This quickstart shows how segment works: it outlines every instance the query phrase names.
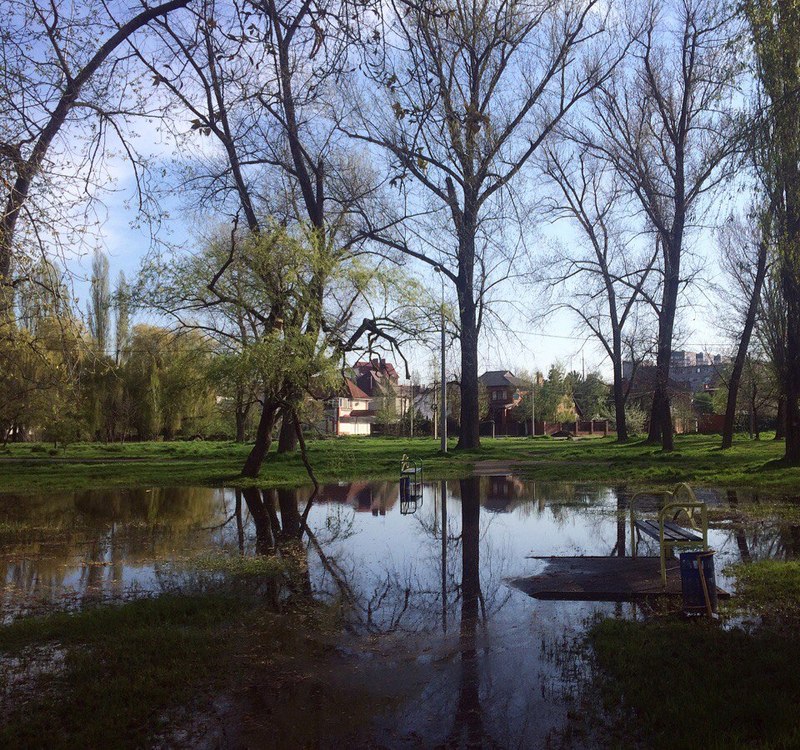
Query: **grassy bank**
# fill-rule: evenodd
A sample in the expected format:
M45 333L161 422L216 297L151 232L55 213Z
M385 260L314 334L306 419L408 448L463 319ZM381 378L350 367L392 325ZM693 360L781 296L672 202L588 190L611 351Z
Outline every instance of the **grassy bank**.
M758 624L748 632L736 627L727 630L704 621L684 623L673 618L639 622L605 619L591 627L588 638L595 666L593 679L583 692L587 707L604 745L662 748L779 748L800 747L800 714L796 711L800 695L800 637L800 564L768 560L736 567L738 595L728 606L725 616L742 617Z
M783 444L772 440L750 441L740 437L729 451L720 451L718 436L677 436L675 452L668 454L640 441L618 446L611 438L561 441L545 438L484 439L481 450L440 455L436 441L423 438L350 438L310 441L309 456L320 481L327 482L361 479L395 479L404 451L423 461L427 479L452 478L468 475L481 461L493 461L512 466L515 472L535 479L661 485L684 481L710 486L738 486L795 494L800 488L800 469L777 468L771 464L782 456ZM11 445L0 453L0 491L14 492L119 487L186 485L217 486L243 484L238 475L250 447L233 442L142 443L121 445L77 444L53 455L50 446L30 444ZM272 452L256 482L262 486L298 486L309 481L298 455L279 456Z
M0 630L0 747L31 748L101 748L252 746L251 740L263 747L314 747L335 737L345 746L363 730L368 712L381 708L371 697L369 688L345 690L325 679L327 672L350 668L333 663L331 643L338 634L336 613L312 602L282 602L279 612L250 587L249 593L229 581L224 590L187 594L169 594L116 606L102 605L74 614L60 614L22 619Z

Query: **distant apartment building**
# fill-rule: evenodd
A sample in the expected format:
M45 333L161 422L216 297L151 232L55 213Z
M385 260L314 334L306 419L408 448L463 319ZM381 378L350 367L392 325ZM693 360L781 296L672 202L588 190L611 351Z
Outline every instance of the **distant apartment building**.
M718 354L714 355L700 352L696 353L683 350L672 351L670 366L670 380L686 388L692 393L712 390L716 388L721 370L730 362L730 358ZM626 381L630 381L634 370L633 363L628 361L623 361L623 377ZM641 371L645 372L653 367L652 363L640 366Z

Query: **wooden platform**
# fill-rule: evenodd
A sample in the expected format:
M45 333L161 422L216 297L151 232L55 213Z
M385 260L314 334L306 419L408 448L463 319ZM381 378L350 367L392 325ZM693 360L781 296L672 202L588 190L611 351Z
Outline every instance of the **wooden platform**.
M547 560L548 565L540 575L509 580L509 584L538 599L579 601L633 601L659 596L682 596L679 560L667 560L667 589L662 588L660 562L658 557L587 557L533 557L529 559ZM728 598L730 594L717 586L717 598Z

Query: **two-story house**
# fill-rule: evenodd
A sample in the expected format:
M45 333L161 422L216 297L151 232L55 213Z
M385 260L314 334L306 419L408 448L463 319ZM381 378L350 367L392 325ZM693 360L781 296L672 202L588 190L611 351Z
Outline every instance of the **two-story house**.
M324 431L328 434L339 435L370 435L375 413L372 407L372 398L351 380L346 378L338 391L328 398L326 402Z
M376 414L380 412L383 415L398 419L406 413L410 405L410 394L408 386L400 385L398 374L392 363L387 362L384 358L374 358L368 361L359 361L354 366L354 380L357 386L372 399L371 408Z
M479 378L480 383L486 388L488 399L488 419L494 421L496 434L504 435L509 433L510 411L519 404L523 397L529 390L530 384L515 376L511 371L485 371Z

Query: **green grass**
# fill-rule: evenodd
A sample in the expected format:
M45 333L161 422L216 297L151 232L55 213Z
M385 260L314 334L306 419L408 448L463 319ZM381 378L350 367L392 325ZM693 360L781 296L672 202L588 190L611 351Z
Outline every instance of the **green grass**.
M618 446L611 438L570 441L516 438L484 439L478 451L454 451L455 440L448 455L440 455L437 442L429 438L346 438L309 441L309 457L321 482L396 478L403 451L423 461L427 479L456 478L470 474L477 462L487 460L515 463L516 472L534 479L615 483L622 482L642 486L669 485L683 480L707 486L748 487L796 495L800 486L800 468L779 468L772 463L782 456L784 444L770 440L751 441L741 437L729 451L720 451L718 436L677 436L675 452L667 454L640 441ZM212 486L245 484L239 474L250 446L227 442L164 442L119 445L73 444L53 460L43 450L46 446L31 444L10 445L0 456L0 489L9 492L121 487L193 485ZM272 451L256 483L262 486L289 487L309 482L299 455L278 456Z
M749 634L739 630L726 631L704 623L652 622L646 624L607 619L594 626L589 636L600 672L589 690L602 705L605 743L612 747L685 748L800 748L800 712L796 709L800 698L800 639L768 631Z
M242 567L214 562L208 567L228 574L224 584L201 593L173 594L123 604L97 606L78 613L25 618L0 628L0 747L29 748L114 748L171 747L216 746L215 722L224 721L226 738L242 733L242 746L277 747L316 747L338 739L345 748L386 702L373 696L373 687L350 680L355 687L343 688L329 680L329 674L358 668L339 665L333 645L341 629L338 609L317 604L301 593L272 601L256 583L275 581L270 566ZM220 699L234 713L219 715L212 706Z
M683 622L672 619L655 619L642 623L604 618L589 629L587 640L592 649L595 667L592 679L582 688L591 727L611 746L740 748L779 748L800 747L800 712L796 711L800 695L800 637L800 562L766 560L732 566L726 572L737 577L736 596L725 605L724 617L758 616L747 631L737 628L727 630L706 621Z
M244 611L244 601L225 595L183 596L166 595L155 599L138 601L117 607L97 607L79 614L58 614L25 620L0 629L0 655L6 660L15 656L22 663L44 660L45 668L35 669L29 682L12 682L13 670L3 667L0 678L6 705L0 724L0 747L141 747L149 735L167 729L166 711L190 702L223 666L226 640ZM59 656L52 671L46 665L52 655Z
M753 563L730 566L726 572L736 577L736 597L733 601L737 609L759 615L768 626L782 625L790 629L795 629L800 622L800 561L761 560Z

